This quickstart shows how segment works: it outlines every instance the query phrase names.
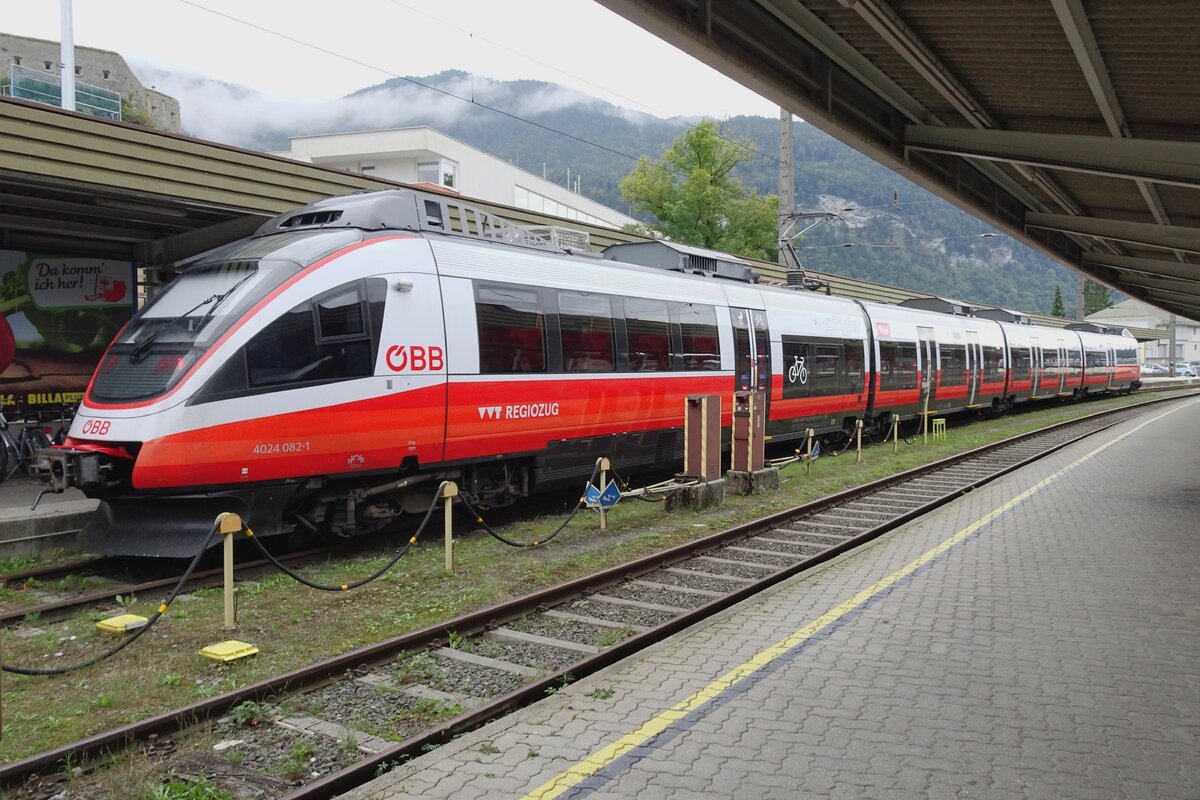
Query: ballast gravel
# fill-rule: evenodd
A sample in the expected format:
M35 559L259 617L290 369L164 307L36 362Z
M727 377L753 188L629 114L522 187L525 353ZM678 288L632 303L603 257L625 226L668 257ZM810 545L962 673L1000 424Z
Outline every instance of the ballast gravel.
M678 573L663 571L659 571L646 576L649 580L666 585L726 593L735 591L743 586L741 582L722 579L718 576L684 575ZM683 566L681 568L687 569L689 567Z
M532 615L507 624L506 627L526 633L600 647L614 643L631 635L632 630L628 628L608 628L574 620L565 620L539 615Z
M573 651L528 643L512 642L504 642L480 637L463 640L460 647L463 651L533 668L547 673L562 670L578 661L581 655Z
M653 627L663 623L672 618L672 614L658 611L608 603L599 599L585 598L570 603L564 610L584 616L590 616L605 620L643 627Z
M698 607L709 601L709 598L689 594L633 585L623 585L605 589L604 594L613 597L647 603L689 609Z

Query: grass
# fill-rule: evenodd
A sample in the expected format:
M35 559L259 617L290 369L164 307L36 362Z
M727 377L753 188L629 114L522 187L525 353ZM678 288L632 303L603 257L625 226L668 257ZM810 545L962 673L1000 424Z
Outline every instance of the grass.
M5 675L3 685L4 737L0 742L0 762L8 762L248 684L324 658L426 626L437 625L458 614L580 576L916 466L1045 425L1136 402L1137 396L1061 406L979 423L953 419L947 441L925 446L918 439L893 454L890 445L865 449L863 463L855 463L853 453L819 459L808 477L800 464L783 469L778 491L749 497L728 496L720 508L664 515L661 504L625 502L608 514L608 530L600 533L595 514L583 514L546 547L509 549L471 526L466 514L458 514L454 573L445 573L439 533L426 532L421 542L386 576L353 592L326 593L309 590L278 574L240 584L239 631L222 631L222 599L219 590L194 592L195 600L179 602L136 643L107 661L82 670L48 678ZM68 665L110 646L115 640L94 630L93 612L83 612L66 621L42 624L42 634L23 640L9 630L2 631L4 663L42 667ZM337 585L374 571L391 556L381 553L332 559L304 569L307 578ZM257 645L260 655L219 665L199 656L200 648L231 637ZM557 514L511 525L505 534L524 541L547 535L562 521ZM427 657L417 655L398 660L393 669L402 682L421 682L434 671ZM129 611L150 616L162 598L146 596L127 601Z

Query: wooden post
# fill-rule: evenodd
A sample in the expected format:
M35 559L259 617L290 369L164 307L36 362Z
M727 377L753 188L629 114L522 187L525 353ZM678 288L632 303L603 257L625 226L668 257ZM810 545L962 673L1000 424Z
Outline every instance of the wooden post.
M234 587L234 536L244 529L240 516L234 513L226 513L220 514L218 532L223 538L224 609L224 629L228 630L237 629L235 596Z
M605 490L607 482L607 472L611 466L609 459L605 457L600 457L599 462L600 469L599 476L599 487L601 494ZM599 506L600 528L602 531L606 529L606 512L605 507Z
M806 463L806 474L811 474L814 433L814 429L808 428L806 432L806 438L807 442L806 447L807 454Z
M899 426L899 415L893 412L893 450L894 454L898 452Z
M860 418L856 420L856 463L861 463L862 455L862 446L861 446L863 426L863 420Z
M457 484L451 481L443 482L440 491L440 495L444 500L444 548L445 552L444 567L447 572L453 572L452 508L453 498L458 495Z

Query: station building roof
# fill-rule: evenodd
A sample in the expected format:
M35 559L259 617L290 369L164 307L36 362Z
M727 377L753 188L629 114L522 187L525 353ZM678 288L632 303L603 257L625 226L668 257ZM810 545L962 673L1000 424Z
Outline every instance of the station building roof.
M1149 0L1135 3L1074 0L720 0L597 0L604 5L951 202L1117 290L1186 317L1200 319L1200 84L1194 78L1200 70L1200 13L1194 0Z

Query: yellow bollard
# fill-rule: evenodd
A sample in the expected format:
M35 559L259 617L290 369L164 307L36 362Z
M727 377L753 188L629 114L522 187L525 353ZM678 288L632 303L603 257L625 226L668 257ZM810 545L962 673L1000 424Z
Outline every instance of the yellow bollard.
M861 463L862 457L862 446L861 446L863 426L863 421L861 418L856 420L856 463Z
M446 481L440 488L440 497L444 499L444 541L445 555L444 564L446 572L453 572L452 508L453 498L458 495L457 484L451 481Z
M234 580L234 536L245 528L238 513L225 512L218 516L219 521L218 532L223 538L224 609L224 629L229 630L237 628Z
M612 467L609 459L602 456L599 460L600 467L599 478L599 488L602 493L605 490L607 482L607 471ZM599 509L600 527L602 531L606 529L606 511L602 505Z
M806 431L806 475L811 474L812 459L814 436L814 429L808 428Z

